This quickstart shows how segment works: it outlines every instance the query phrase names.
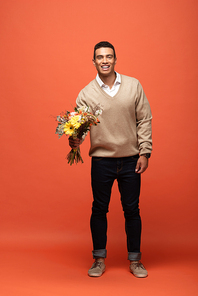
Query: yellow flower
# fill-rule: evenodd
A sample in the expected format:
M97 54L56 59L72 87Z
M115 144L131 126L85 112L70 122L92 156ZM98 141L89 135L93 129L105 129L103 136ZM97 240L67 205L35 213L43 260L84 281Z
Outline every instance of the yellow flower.
M67 122L66 122L64 126L64 131L66 135L72 136L73 135L75 131L75 127L72 125L71 121Z
M72 117L70 121L73 126L77 129L80 127L81 123L78 121L80 120L80 116L79 115L75 115L77 116Z

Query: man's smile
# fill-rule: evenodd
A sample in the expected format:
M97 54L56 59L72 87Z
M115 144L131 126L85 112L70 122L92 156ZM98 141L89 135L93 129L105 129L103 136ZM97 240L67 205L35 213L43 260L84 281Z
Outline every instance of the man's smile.
M104 65L100 67L104 70L107 70L111 67L108 65Z

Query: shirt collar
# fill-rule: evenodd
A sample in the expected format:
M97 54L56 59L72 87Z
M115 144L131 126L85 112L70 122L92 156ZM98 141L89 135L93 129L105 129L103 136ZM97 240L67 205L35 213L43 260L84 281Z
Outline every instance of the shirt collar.
M121 84L121 77L119 73L115 72L116 76L116 78L114 84L114 85ZM101 87L102 87L106 86L99 76L99 75L97 72L96 80L100 86Z

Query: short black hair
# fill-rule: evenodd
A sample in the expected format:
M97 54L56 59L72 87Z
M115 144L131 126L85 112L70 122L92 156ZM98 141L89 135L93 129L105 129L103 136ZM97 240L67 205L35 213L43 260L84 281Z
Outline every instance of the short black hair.
M95 51L100 48L103 47L105 47L112 48L114 53L114 58L116 58L116 55L115 50L113 45L107 41L102 41L98 43L94 46L94 51L93 58L95 61Z

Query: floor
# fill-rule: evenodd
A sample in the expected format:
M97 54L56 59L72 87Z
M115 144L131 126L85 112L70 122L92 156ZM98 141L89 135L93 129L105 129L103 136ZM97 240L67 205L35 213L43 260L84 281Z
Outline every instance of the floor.
M125 254L120 255L120 250L118 246L114 253L110 251L106 263L107 267L105 272L101 278L91 278L87 276L87 272L92 262L92 258L90 257L89 246L84 244L81 248L82 256L78 257L79 249L79 245L70 243L65 244L35 247L13 247L2 248L0 252L0 295L3 296L61 296L66 295L71 296L76 295L97 296L101 295L105 296L118 295L140 295L165 296L170 295L179 296L198 295L198 277L197 264L198 260L197 256L186 258L187 253L185 252L185 257L181 260L185 251L179 248L166 252L166 246L156 251L154 255L148 247L144 253L144 257L142 261L146 267L149 273L148 277L144 279L135 278L129 271L128 264ZM192 253L197 254L195 247Z

